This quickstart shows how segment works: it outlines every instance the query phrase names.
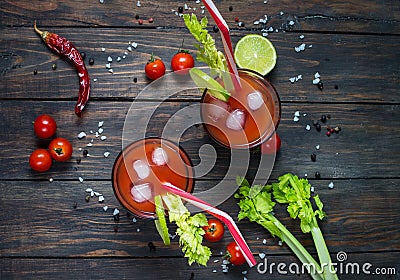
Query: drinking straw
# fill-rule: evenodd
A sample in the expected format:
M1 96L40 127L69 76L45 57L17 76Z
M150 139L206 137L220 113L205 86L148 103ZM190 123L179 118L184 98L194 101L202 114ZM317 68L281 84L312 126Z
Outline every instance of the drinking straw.
M233 84L236 90L241 90L241 85L240 80L238 72L233 56L233 50L230 35L229 28L226 22L215 5L212 0L202 0L205 6L213 18L215 22L220 30L222 35L222 40L224 48L225 53L227 60L229 72L234 74Z
M256 265L257 263L254 257L236 224L233 220L227 213L222 211L208 203L177 187L169 183L163 183L162 186L167 190L179 196L183 199L200 208L219 219L226 224L240 250L249 266L252 267Z

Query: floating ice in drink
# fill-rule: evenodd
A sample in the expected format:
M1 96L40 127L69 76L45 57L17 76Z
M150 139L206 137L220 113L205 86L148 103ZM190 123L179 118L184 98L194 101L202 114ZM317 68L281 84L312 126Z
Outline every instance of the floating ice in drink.
M218 99L214 99L212 102L207 105L208 107L209 105L208 111L208 115L209 117L212 121L216 122L221 118L225 116L228 112L228 107L229 107L227 103L223 101Z
M145 201L150 200L152 197L152 187L151 183L142 183L144 184L137 185L133 185L131 189L131 194L133 198L136 202L141 203Z
M262 96L260 92L256 91L251 93L247 96L247 102L250 109L254 111L258 109L262 106L264 105L264 101Z
M137 161L133 162L133 169L135 170L137 174L140 179L145 179L149 176L150 172L150 168L147 163L142 160L135 160Z
M230 113L226 121L226 125L229 129L236 130L242 130L244 126L246 118L246 116L245 112L239 109L236 109Z
M165 165L168 161L168 156L166 152L163 148L159 147L155 149L154 150L152 154L152 159L153 163L159 166Z

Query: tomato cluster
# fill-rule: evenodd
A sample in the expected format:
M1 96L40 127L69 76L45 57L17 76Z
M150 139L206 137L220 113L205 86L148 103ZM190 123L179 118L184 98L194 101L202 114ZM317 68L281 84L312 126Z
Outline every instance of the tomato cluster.
M189 51L185 50L180 50L171 58L171 69L178 74L188 74L189 69L193 68L195 63L193 58ZM156 58L152 53L150 60L147 63L145 67L145 72L147 77L152 80L155 80L163 76L166 72L166 68L164 62L160 58Z
M47 149L40 148L35 150L30 156L29 163L32 169L39 172L44 172L50 169L52 165L53 160L62 162L67 160L71 158L73 150L71 143L67 139L60 137L58 137L51 140ZM50 115L44 114L37 117L33 123L34 127L34 131L37 136L42 139L48 139L54 136L56 132L57 125L54 119Z

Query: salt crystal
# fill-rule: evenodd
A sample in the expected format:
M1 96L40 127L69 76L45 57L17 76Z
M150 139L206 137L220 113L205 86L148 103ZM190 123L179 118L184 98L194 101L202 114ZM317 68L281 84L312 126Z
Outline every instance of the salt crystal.
M314 46L311 44L307 47L312 48Z
M138 229L135 231L140 232L140 228L136 228Z
M132 47L130 46L128 46L127 49L130 53L132 51Z
M314 85L318 84L320 82L320 78L315 78L312 82Z
M94 195L97 197L103 195L101 193L94 191Z
M272 27L271 27L267 30L270 32L271 32L275 29Z
M213 261L215 263L219 262L219 259L217 259Z
M100 121L99 120L98 125L99 128L103 126L104 122L105 121Z
M228 260L224 259L222 263L225 265L229 264L230 262Z
M108 72L113 73L114 73L113 69L109 69Z
M311 129L310 125L306 125L305 129L308 131Z
M148 177L150 173L150 168L144 161L140 160L136 160L133 164L133 168L136 172L138 176L140 179L144 179Z
M152 195L152 185L149 183L143 183L145 184L135 185L131 188L131 194L133 198L136 202L141 203L150 199L151 199Z
M159 166L165 165L168 161L168 156L166 152L163 148L159 147L155 149L152 154L152 159L153 163Z
M259 253L259 257L262 259L264 259L266 255L264 254L266 253Z
M298 111L297 110L294 114L294 116L299 117L300 116L300 112Z
M108 56L107 60L108 62L112 62L113 60L111 56Z
M300 39L304 39L305 36L304 35L300 35L299 37Z
M314 78L320 78L320 76L319 72L317 72L314 74Z
M53 182L53 178L51 176L49 179L50 184L51 183Z
M328 186L331 190L332 189L334 188L334 183L331 181Z
M99 135L98 131L96 131L95 136L97 139L99 136Z
M289 78L289 80L292 84L293 83L297 80L296 79L295 77L291 77L293 78Z
M122 58L125 59L126 57L126 55L123 55Z
M99 0L99 1L102 5L104 2L104 0Z
M99 128L98 131L99 134L103 134L101 133L105 130L103 128Z
M102 196L99 196L98 201L100 203L104 202L104 196L100 195Z
M293 119L294 122L298 122L299 120L299 119L296 115Z
M196 0L196 4L199 4L201 1L202 0Z
M93 145L90 141L87 145L87 147L89 147L93 146Z
M128 55L128 52L125 51L124 54L124 56L126 56ZM122 57L124 58L126 57Z
M307 179L308 175L307 172L306 174L305 172L304 177L306 177Z
M108 64L105 64L106 69L110 69L111 68L111 64L110 63L106 63Z
M241 274L246 275L248 271L246 270L245 270L241 272L243 273Z
M104 47L100 49L102 50L100 51L105 52L106 49Z
M132 218L132 222L135 223L137 222L137 220L134 216L134 218Z
M121 57L117 57L117 62L120 62L121 61Z
M99 138L103 141L107 139L107 137L103 135L104 136L102 136Z
M215 269L212 270L213 273L217 273L217 270Z
M231 112L226 121L226 125L229 129L236 130L242 130L244 126L246 118L246 116L245 114L242 110L238 109L237 109L232 112Z
M78 136L79 139L84 139L82 138L86 137L86 133L82 131L82 132L79 133Z
M113 212L113 214L114 216L119 214L120 212L116 207Z
M260 21L254 21L253 24L256 25L260 24Z
M313 194L315 190L314 186L311 186L310 190Z
M260 92L256 91L257 92L250 93L247 97L248 107L249 105L250 109L254 111L260 108L264 103L264 101Z
M283 11L280 11L280 14L281 16L284 15Z
M93 190L90 194L91 197L94 197L94 192Z
M137 7L141 7L141 2L139 1L137 1L136 5Z
M138 45L136 42L132 42L131 46L136 49Z
M84 180L82 177L78 177L78 180L82 183Z
M296 23L292 20L290 22L289 20L289 25L292 26Z
M87 188L86 191L88 193L90 193L94 190L91 188Z
M284 245L283 244L283 243L280 239L278 242L279 247L280 246Z
M110 152L104 152L104 154L103 154L106 159L110 154Z
M105 212L108 210L108 206L104 206L103 209Z
M265 245L267 242L266 238L265 240L264 238L262 243Z
M189 8L187 4L184 4L184 9L186 10L190 9Z
M95 78L93 80L94 82L98 82L96 81L99 79Z
M320 149L320 145L316 145L315 147L318 151Z

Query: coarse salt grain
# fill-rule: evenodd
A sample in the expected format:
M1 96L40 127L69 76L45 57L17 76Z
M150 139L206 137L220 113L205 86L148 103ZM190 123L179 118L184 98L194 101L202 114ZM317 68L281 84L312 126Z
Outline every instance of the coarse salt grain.
M104 196L100 195L98 199L99 204L100 203L104 202Z
M91 188L87 188L86 191L88 193L90 193L94 190Z
M102 50L100 51L105 52L106 49L104 47L100 49Z
M103 195L101 193L94 191L94 195L97 196L97 197Z
M292 26L296 23L292 20L290 22L289 20L289 25Z
M121 61L121 57L117 57L117 62L120 62Z
M320 78L320 76L319 72L317 72L314 74L314 78Z
M136 42L132 42L131 45L132 47L136 49L138 45Z
M103 126L104 122L105 121L100 121L99 120L98 125L99 128Z
M140 232L140 228L136 228L138 229L135 231Z
M112 64L109 63L105 64L106 69L111 69L111 65Z
M135 223L137 222L137 219L136 218L132 218L132 222Z
M217 259L213 261L215 263L219 262L219 259Z
M332 189L334 188L334 183L331 181L328 186L331 190Z
M212 270L213 273L217 273L217 270L215 269Z
M298 111L297 110L294 114L294 116L299 117L300 116L300 112Z
M82 131L82 132L79 133L78 136L79 139L84 139L82 138L86 137L86 133Z
M103 154L106 159L110 154L110 152L104 152L104 154Z
M320 145L316 145L315 147L318 151L320 149Z
M136 5L137 7L141 7L141 2L139 1L137 1Z
M109 69L108 72L110 72L112 75L114 73L113 69Z
M300 35L299 37L300 39L304 39L305 36L304 35Z
M298 122L299 120L300 119L296 116L294 116L293 120L294 122Z
M259 253L259 257L262 259L264 259L266 255L264 254L266 253Z
M99 128L98 131L99 134L102 134L104 130L103 128Z
M265 245L267 242L266 238L265 240L264 238L262 243Z
M87 147L89 147L93 146L93 145L90 141L87 145Z
M313 194L315 190L314 186L311 186L310 190Z
M112 62L113 60L111 56L108 56L107 60L108 62Z
M103 209L105 212L108 210L108 206L104 206Z
M99 138L103 141L107 139L107 137L103 135L104 136L102 136Z
M84 180L82 177L78 177L78 180L82 183Z
M279 247L280 246L284 245L283 244L283 243L280 239L278 242Z
M93 80L94 82L98 82L96 81L99 79L95 78Z
M113 212L113 214L114 216L119 214L120 212L116 207Z
M308 131L311 129L310 125L306 125L305 129Z
M312 83L315 85L319 83L320 82L320 78L316 78L314 79L313 79Z

